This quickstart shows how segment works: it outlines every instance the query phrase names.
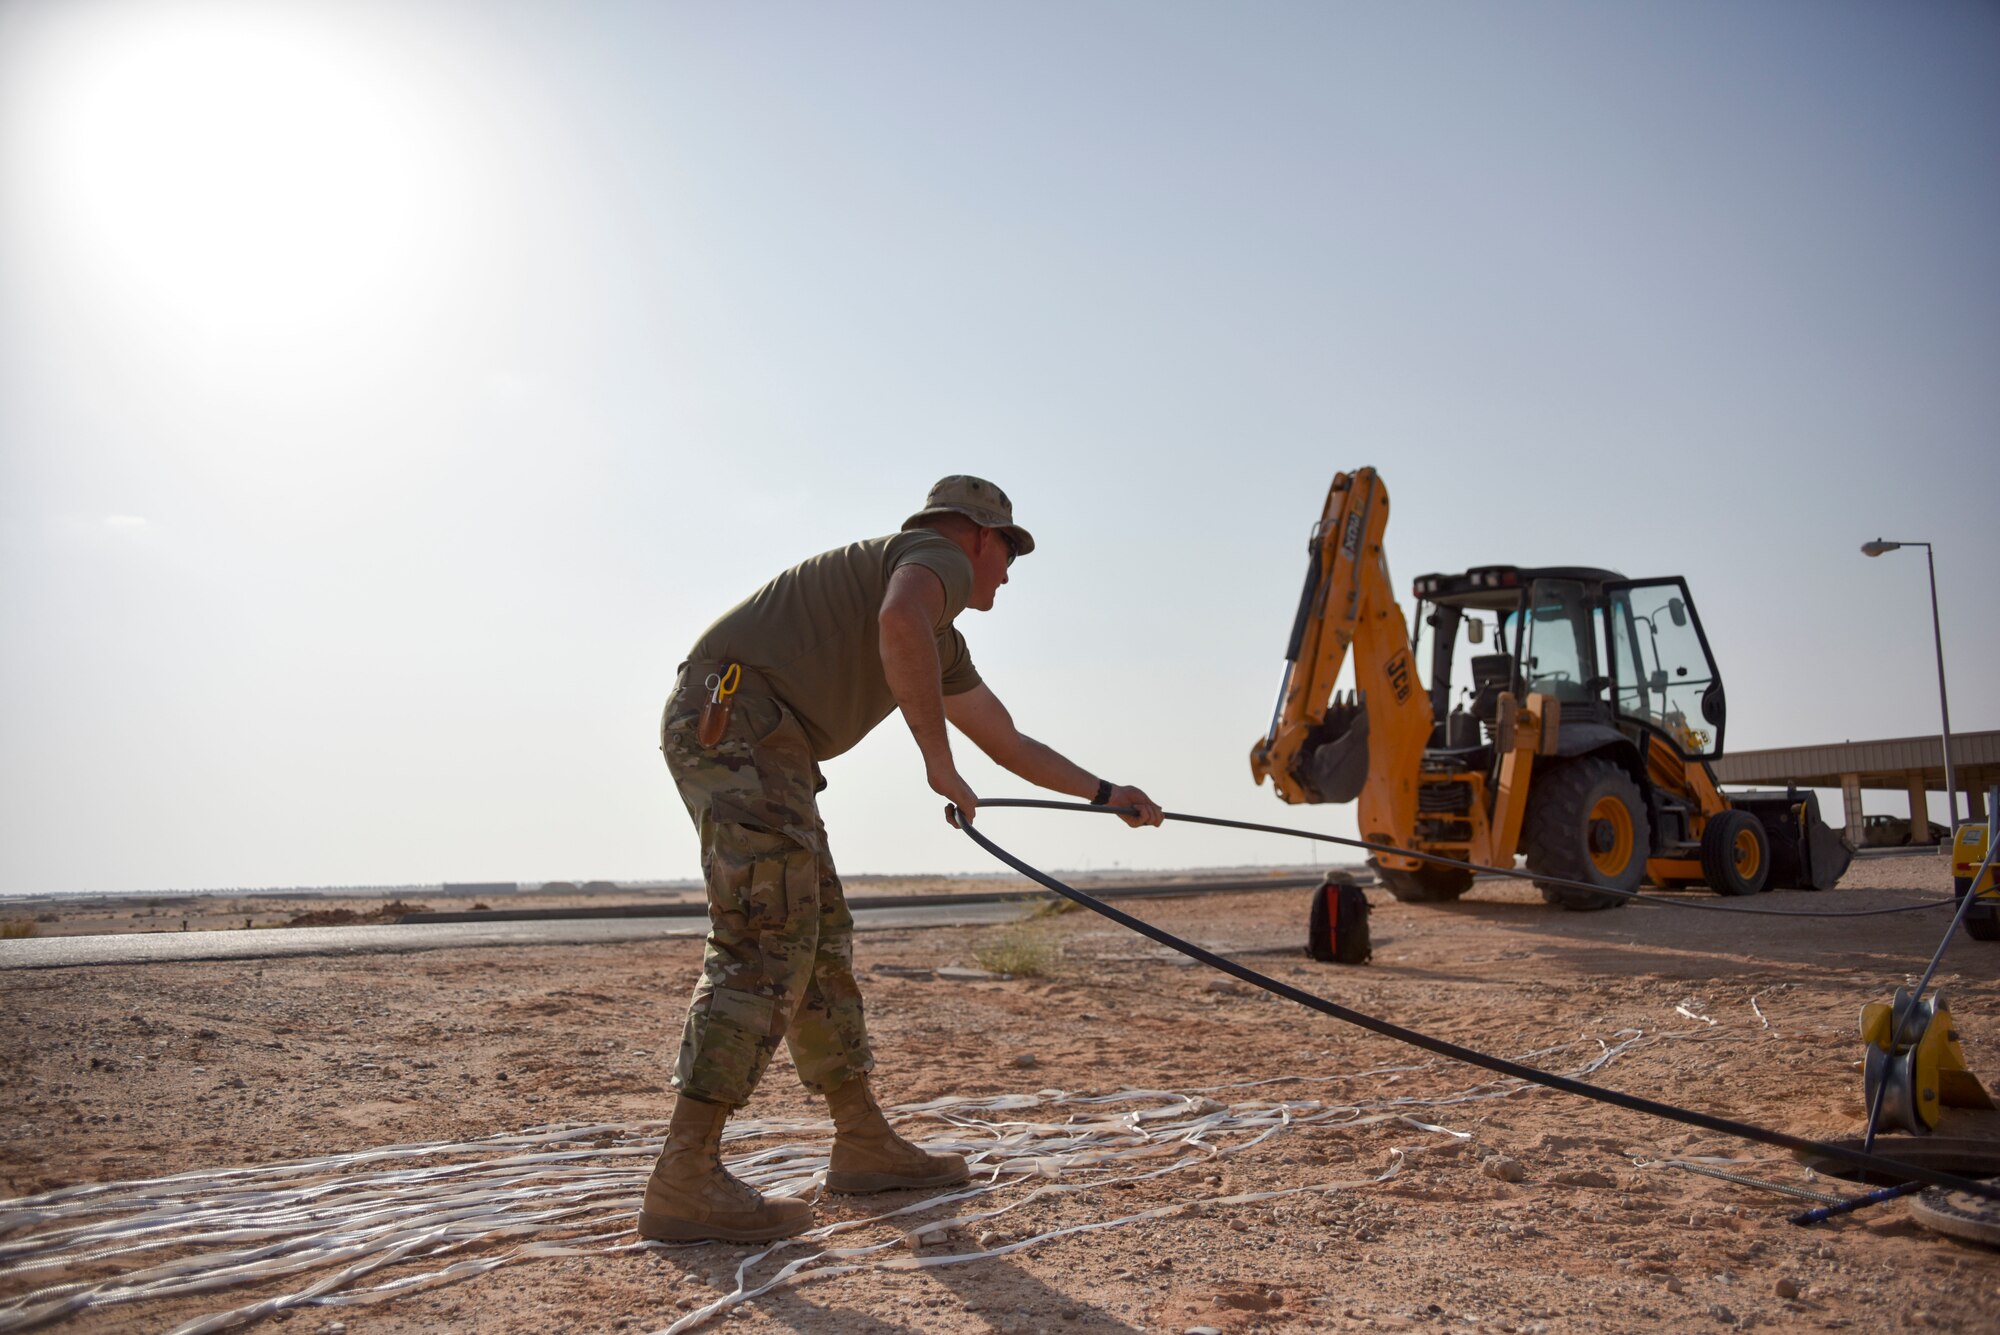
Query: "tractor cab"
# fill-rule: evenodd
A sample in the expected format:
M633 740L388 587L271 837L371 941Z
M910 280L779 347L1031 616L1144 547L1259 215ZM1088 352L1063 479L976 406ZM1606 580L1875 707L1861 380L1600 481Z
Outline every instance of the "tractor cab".
M1425 758L1434 767L1485 769L1492 756L1502 694L1548 696L1561 706L1554 753L1571 756L1626 745L1645 757L1648 736L1665 740L1683 762L1722 755L1725 704L1724 689L1685 583L1679 576L1635 581L1598 568L1489 566L1457 574L1429 574L1416 579L1417 614L1413 648L1420 654L1427 633L1431 645L1429 690L1434 728ZM1470 682L1453 702L1455 655L1461 636L1477 649L1466 662Z

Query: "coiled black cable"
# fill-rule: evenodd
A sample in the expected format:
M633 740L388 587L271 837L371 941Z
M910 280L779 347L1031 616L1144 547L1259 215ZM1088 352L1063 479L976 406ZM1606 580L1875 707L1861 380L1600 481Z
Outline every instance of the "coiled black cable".
M994 857L1040 885L1135 932L1221 972L1330 1017L1410 1045L1493 1072L1602 1103L1802 1154L1816 1155L1874 1173L1970 1193L1987 1199L2000 1200L2000 1187L1872 1153L1853 1150L1600 1087L1466 1047L1352 1009L1260 973L1158 928L1068 885L1012 855L977 830L972 821L959 821L955 807L947 812L968 837ZM988 799L979 806L1079 810L1132 816L1135 810L1031 799ZM1166 819L1257 829L1273 829L1236 822L1166 813ZM1402 851L1352 840L1338 841L1393 852ZM1303 834L1276 828L1276 833Z

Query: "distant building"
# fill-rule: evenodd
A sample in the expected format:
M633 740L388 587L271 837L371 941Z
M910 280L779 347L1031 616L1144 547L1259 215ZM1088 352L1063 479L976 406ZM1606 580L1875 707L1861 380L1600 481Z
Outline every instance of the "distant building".
M1911 843L1929 843L1927 793L1944 789L1943 745L1939 734L1861 742L1833 743L1755 751L1731 751L1711 764L1719 781L1727 785L1790 785L1802 788L1836 788L1842 790L1848 836L1859 847L1863 820L1861 795L1864 789L1903 791L1909 795ZM1954 733L1952 756L1957 787L1966 796L1971 820L1986 820L1985 791L2000 780L2000 731Z

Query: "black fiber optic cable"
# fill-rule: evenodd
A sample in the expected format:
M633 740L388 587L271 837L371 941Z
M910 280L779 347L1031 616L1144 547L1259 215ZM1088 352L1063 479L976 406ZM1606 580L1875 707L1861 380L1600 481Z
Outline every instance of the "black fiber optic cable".
M1590 892L1648 905L1676 907L1704 911L1765 916L1828 918L1862 917L1926 911L1955 906L1951 900L1864 910L1796 910L1764 908L1667 897L1552 876L1530 870L1486 866L1389 844L1300 829L1174 812L1163 812L1164 820L1280 835L1353 847L1376 853L1418 858L1436 865ZM1041 799L994 799L981 799L978 807L1045 809L1127 815L1136 814L1136 809Z
M972 821L959 821L954 807L947 813L968 837L994 857L1040 885L1123 926L1221 972L1333 1018L1410 1045L1499 1074L1621 1108L1798 1153L1816 1155L1899 1180L1913 1180L2000 1201L2000 1186L1870 1153L1857 1151L1597 1086L1468 1048L1352 1009L1274 979L1158 928L1068 885L1012 855L977 830ZM1130 815L1135 810L1031 799L990 799L979 806L1080 810ZM1166 819L1298 835L1304 832L1165 812ZM1337 841L1396 853L1402 850L1350 840Z

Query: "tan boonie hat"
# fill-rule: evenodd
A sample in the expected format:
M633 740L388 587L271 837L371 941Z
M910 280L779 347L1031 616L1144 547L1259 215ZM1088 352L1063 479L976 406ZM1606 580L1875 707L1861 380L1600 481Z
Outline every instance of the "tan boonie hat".
M901 527L905 531L919 526L927 519L945 513L959 513L983 526L1002 530L1013 539L1016 555L1026 555L1034 550L1034 540L1028 531L1014 524L1011 503L1005 492L989 481L968 475L952 475L942 479L931 488L924 508L905 521Z

